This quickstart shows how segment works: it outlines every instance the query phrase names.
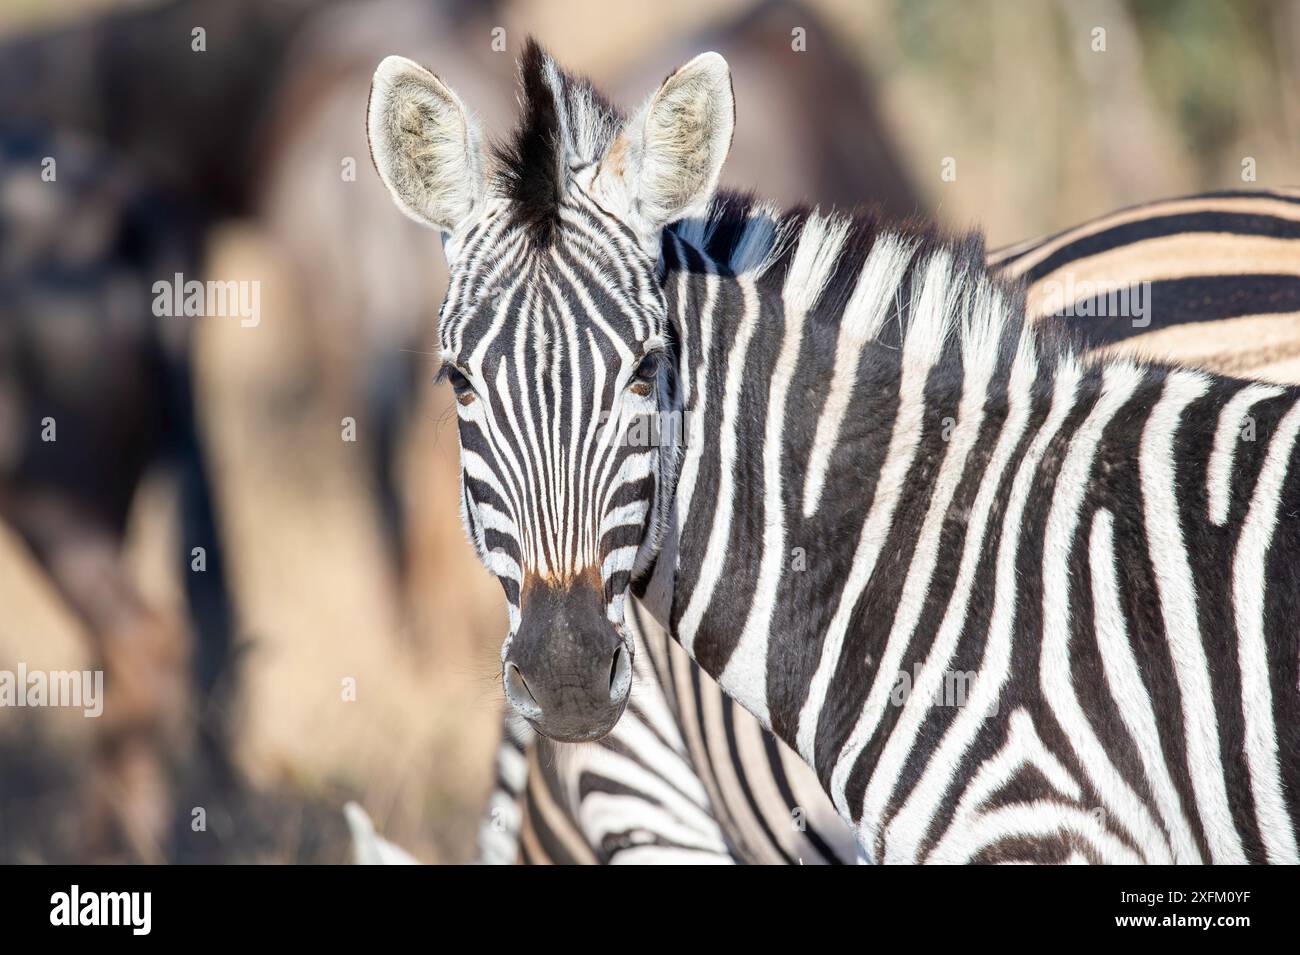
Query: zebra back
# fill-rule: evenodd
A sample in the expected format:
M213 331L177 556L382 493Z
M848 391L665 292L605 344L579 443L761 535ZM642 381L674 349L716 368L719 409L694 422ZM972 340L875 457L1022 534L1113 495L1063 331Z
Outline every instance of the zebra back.
M1036 240L995 251L987 257L991 267L1027 283L1027 315L1034 320L1059 319L1091 347L1200 366L1216 372L1286 382L1300 381L1300 190L1271 190L1219 193L1159 201L1119 211Z

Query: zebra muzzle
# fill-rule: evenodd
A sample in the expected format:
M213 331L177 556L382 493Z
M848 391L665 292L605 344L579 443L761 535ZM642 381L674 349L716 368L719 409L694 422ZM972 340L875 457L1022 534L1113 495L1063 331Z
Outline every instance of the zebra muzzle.
M564 742L588 741L600 738L612 730L627 704L632 680L632 648L606 616L601 592L580 583L568 588L541 584L531 587L521 609L520 624L503 664L503 683L510 705L543 735Z

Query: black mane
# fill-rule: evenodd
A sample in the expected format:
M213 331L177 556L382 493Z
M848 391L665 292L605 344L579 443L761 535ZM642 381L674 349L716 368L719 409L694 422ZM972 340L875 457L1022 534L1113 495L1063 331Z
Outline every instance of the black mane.
M585 79L561 71L534 38L528 38L519 66L521 117L510 139L493 145L499 191L514 203L513 214L539 244L549 244L557 227L570 163L598 160L599 156L581 156L577 131L580 124L591 123L598 127L597 143L606 147L622 124L622 115Z

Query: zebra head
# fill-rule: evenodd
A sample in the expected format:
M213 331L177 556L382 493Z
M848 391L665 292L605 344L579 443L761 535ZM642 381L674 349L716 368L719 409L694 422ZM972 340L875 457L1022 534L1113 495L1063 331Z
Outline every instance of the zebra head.
M511 624L502 650L503 680L511 705L545 736L568 741L596 739L613 729L630 696L633 644L624 624L624 601L632 579L653 562L668 513L676 474L676 446L656 424L677 408L673 342L658 270L662 232L669 223L703 209L714 192L735 121L728 65L715 53L702 54L669 76L638 113L626 121L587 84L560 71L532 41L521 59L522 117L511 141L485 150L479 129L455 93L432 73L404 58L387 57L375 73L367 115L374 165L403 213L442 232L451 276L438 327L444 372L455 392L461 451L461 513L468 537L486 566L502 581Z

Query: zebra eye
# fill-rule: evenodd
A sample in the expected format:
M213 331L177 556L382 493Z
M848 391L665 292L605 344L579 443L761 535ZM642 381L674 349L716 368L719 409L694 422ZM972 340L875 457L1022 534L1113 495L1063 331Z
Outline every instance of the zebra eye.
M459 403L463 405L469 405L475 398L471 383L465 375L454 366L447 365L447 379L451 385Z
M660 363L660 357L657 352L653 352L643 357L634 372L629 387L634 393L644 397L652 393L659 369Z

